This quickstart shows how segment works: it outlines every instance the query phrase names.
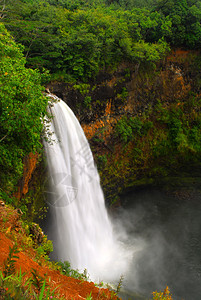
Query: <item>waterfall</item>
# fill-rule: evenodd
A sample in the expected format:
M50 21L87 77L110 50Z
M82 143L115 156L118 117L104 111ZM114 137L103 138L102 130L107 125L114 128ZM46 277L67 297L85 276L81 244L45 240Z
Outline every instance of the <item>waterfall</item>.
M44 146L46 155L49 174L49 186L46 194L46 198L50 208L51 220L51 225L50 234L53 241L55 256L57 260L65 261L69 261L72 268L80 270L86 269L93 280L119 280L119 277L126 272L127 264L128 261L126 252L122 250L122 245L115 237L112 224L107 212L98 174L88 142L80 125L74 114L66 104L55 96L51 94L49 96L55 99L56 103L50 104L49 111L53 117L49 125L49 132L51 132L51 143L44 141Z

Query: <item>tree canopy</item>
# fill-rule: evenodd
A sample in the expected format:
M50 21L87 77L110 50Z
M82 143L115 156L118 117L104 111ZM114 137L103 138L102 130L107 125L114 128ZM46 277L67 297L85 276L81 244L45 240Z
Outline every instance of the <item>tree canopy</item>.
M167 44L195 49L200 48L201 38L201 2L197 0L146 0L142 1L120 0L89 0L85 1L79 0L74 1L70 0L12 0L7 3L7 12L3 20L7 28L12 34L16 41L24 45L24 53L27 59L27 66L40 69L44 67L65 80L87 80L108 67L114 67L123 60L146 63L154 63L163 57L168 49Z
M172 32L171 37L167 40L174 46L181 46L186 47L192 49L198 49L201 45L201 1L195 0L159 0L154 8L154 9L165 16L169 16L172 23Z
M95 75L100 71L108 67L113 68L121 61L144 62L154 63L164 56L168 48L165 38L171 35L171 22L168 16L164 16L156 11L152 12L144 8L134 8L131 10L117 9L111 5L107 5L100 0L96 6L91 0L84 3L81 1L57 1L53 0L45 1L17 0L11 1L8 5L9 12L4 20L6 27L10 30L17 41L23 44L28 66L41 69L44 67L53 73L63 75L65 79L73 78L78 79L87 80Z
M46 113L47 99L42 95L41 78L40 74L37 70L27 69L25 66L26 61L23 55L23 46L16 44L2 23L0 23L0 171L0 188L8 188L13 186L22 174L23 162L23 157L30 152L38 151L41 147L40 140L43 127L43 119Z

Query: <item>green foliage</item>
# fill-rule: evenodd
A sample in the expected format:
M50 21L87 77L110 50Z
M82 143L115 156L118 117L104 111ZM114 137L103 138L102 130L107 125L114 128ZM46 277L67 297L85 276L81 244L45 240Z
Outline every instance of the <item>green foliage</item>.
M15 273L15 267L16 259L20 258L15 254L19 253L19 250L17 248L17 244L13 244L15 245L11 248L9 245L9 254L7 258L4 262L4 266L3 275L5 277L7 277Z
M154 124L150 121L144 121L144 122L138 117L132 117L128 118L127 116L123 116L117 123L115 129L115 135L120 138L121 141L126 144L130 141L134 140L136 136L141 136L146 135L148 131L153 125Z
M7 27L12 33L17 41L24 45L24 53L26 57L28 66L41 69L46 68L52 72L52 78L67 81L81 80L85 82L97 75L99 71L109 68L114 69L121 61L128 61L152 64L164 57L169 49L166 42L170 42L174 46L183 46L194 49L200 47L201 35L201 8L200 1L174 0L148 0L140 1L124 0L112 1L108 0L86 1L58 0L60 1L49 0L45 1L41 0L33 1L16 0L8 2L6 15L3 19Z
M58 295L54 296L55 289L51 291L50 288L43 277L39 275L38 271L34 269L31 270L31 277L28 278L26 273L22 274L21 269L17 273L15 266L16 260L20 258L16 255L20 252L18 249L18 245L14 243L14 247L9 247L9 252L8 257L4 260L3 265L3 271L0 271L0 298L4 299L15 300L20 300L24 299L25 300L34 299L38 300L47 299L45 300L52 299L57 299ZM49 278L49 283L51 283L50 280ZM58 299L63 299L62 297Z
M26 283L24 277L25 274L22 274L20 269L20 272L14 275L15 274L9 275L11 276L4 277L3 273L0 270L0 297L1 295L2 299L13 300L21 300L30 299L30 294L29 296L28 288L29 280L26 280Z
M46 214L48 209L44 202L44 199L39 195L36 193L42 193L42 191L38 191L38 190L40 187L39 183L34 192L33 190L32 192L31 187L28 192L22 200L17 205L21 210L23 214L22 218L25 220L27 219L31 222L36 221L38 221L45 218ZM6 202L8 204L10 203L15 206L16 204L16 199L10 199L10 197L7 201L6 198L2 197ZM0 194L1 196L1 191Z
M60 271L63 275L70 276L71 271L71 267L69 262L67 261L63 261L65 262L58 262L57 265L58 266Z
M192 150L193 148L195 152L201 152L201 133L200 126L195 126L189 130L189 143L191 144Z
M53 250L53 245L52 241L47 239L47 236L44 235L43 240L41 244L42 245L39 245L36 249L39 258L42 257L46 258L46 260L49 260L49 255Z
M125 60L143 62L154 63L163 57L168 49L167 45L163 40L171 33L171 23L169 19L157 12L152 13L147 9L134 8L131 10L117 9L105 6L99 1L96 3L92 1L85 2L81 1L46 1L45 6L42 0L38 0L37 3L30 1L17 0L7 4L9 9L6 17L4 21L6 25L15 37L17 41L24 45L24 52L26 56L28 66L35 67L42 69L44 67L50 70L52 74L57 74L55 78L61 76L63 80L81 79L82 81L86 81L90 78L95 77L98 72L106 68L115 68L121 62Z
M170 293L168 286L167 286L163 292L156 292L158 291L153 292L153 300L173 300L173 299Z
M126 88L124 87L123 86L121 94L118 94L117 97L123 100L123 101L126 100L127 96L128 98L128 92Z
M4 192L0 187L0 199L3 199L4 200L6 204L12 204L16 201L15 200L7 195L6 192Z
M88 84L81 83L83 84L76 84L72 87L77 90L78 90L81 94L82 95L84 96L88 94L90 90L90 85Z
M22 174L23 168L23 157L30 152L40 151L41 145L40 140L43 127L43 119L46 112L47 100L41 93L42 89L40 82L40 75L36 70L26 69L25 66L25 59L22 53L23 48L21 45L17 45L7 31L2 23L0 23L0 170L0 187L11 191L13 187L17 182Z
M27 220L30 222L38 222L46 216L47 210L48 209L45 201L44 200L44 196L45 186L47 179L46 167L44 161L44 157L42 161L41 160L42 156L38 157L38 163L36 167L35 172L32 174L31 183L29 186L28 192L26 194L17 205L18 209L19 207L23 213L22 218L24 219L22 220ZM17 203L13 203L14 207ZM7 201L6 199L6 203L10 203ZM11 201L13 201L12 198Z
M162 147L158 154L162 151L166 151L167 152L170 148L175 151L182 153L186 151L189 151L195 154L196 152L199 153L201 149L201 121L199 116L196 121L194 119L189 122L189 119L185 111L177 106L173 105L170 109L165 109L159 104L156 109L157 113L157 120L161 123L166 125L161 136L160 143L156 144L155 151L157 147ZM194 103L194 105L200 107L199 98ZM187 108L191 111L194 108Z
M97 163L98 167L100 170L104 168L107 164L107 156L105 155L100 155L98 156L97 157Z
M132 138L132 134L133 132L131 127L128 122L127 117L123 117L123 118L119 120L115 128L115 132L116 136L119 136L122 142L125 143L129 142Z
M172 34L169 40L173 46L186 46L191 49L200 47L201 39L201 4L199 0L192 1L182 0L159 0L156 5L155 10L159 11L165 16L169 16L172 23Z
M71 269L71 266L69 262L67 261L63 261L65 262L59 262L58 261L57 266L59 270L63 275L70 276L77 279L81 280L85 280L85 281L89 280L89 276L88 276L86 268L81 274L78 270Z
M55 296L55 289L51 292L50 288L46 282L42 277L39 278L36 270L32 270L32 278L27 278L26 273L21 274L21 270L15 274L9 275L11 276L4 277L2 272L0 270L0 295L2 299L13 300L31 300L29 299L43 300L41 299L47 300L51 299L54 300L58 299L58 294L57 292ZM40 287L40 288L37 287L39 286L35 283L39 280L41 280ZM60 296L59 300L60 299L64 299ZM37 276L36 278L34 277Z
M121 275L116 289L116 293L118 294L120 292L122 285L124 277L125 276Z
M35 288L36 288L38 292L42 292L42 293L44 292L45 282L44 278L38 274L38 271L34 269L33 268L31 272L32 276L32 279L31 277L30 281Z
M91 292L88 296L87 294L86 300L92 300L93 299L91 295Z
M84 107L89 108L91 108L91 100L92 102L91 96L88 95L90 91L90 84L80 83L81 84L77 84L73 85L73 88L78 91L79 91L79 92L83 97L84 95L84 102L83 100Z
M92 102L91 96L86 96L84 99L84 105L86 108L90 108L91 106L91 100Z
M190 93L183 102L175 99L171 102L162 100L154 102L152 108L142 112L140 117L132 117L124 116L116 123L113 134L107 145L112 148L111 152L104 152L107 163L99 167L103 188L109 203L112 204L117 201L119 193L125 188L129 188L134 185L151 184L168 176L185 176L192 175L192 170L197 176L201 166L200 160L201 150L201 104L200 97ZM97 154L97 163L99 157Z

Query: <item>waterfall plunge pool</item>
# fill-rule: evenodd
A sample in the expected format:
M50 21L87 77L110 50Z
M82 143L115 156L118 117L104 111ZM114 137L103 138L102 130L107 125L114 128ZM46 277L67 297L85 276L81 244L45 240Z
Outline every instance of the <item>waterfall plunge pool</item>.
M122 299L152 299L152 292L156 290L163 291L168 284L174 300L201 300L201 190L194 188L183 188L169 192L155 188L143 188L145 189L132 192L122 195L121 200L125 205L117 210L114 216L117 225L125 229L127 234L128 241L132 241L133 246L141 245L140 250L134 254L128 273L125 276L122 289L126 289L127 293L121 293ZM145 297L131 296L137 291Z

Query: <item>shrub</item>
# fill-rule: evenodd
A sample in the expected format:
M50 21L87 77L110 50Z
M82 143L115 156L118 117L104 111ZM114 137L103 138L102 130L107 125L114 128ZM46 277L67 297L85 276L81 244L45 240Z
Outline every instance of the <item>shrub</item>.
M153 292L153 300L173 300L173 299L170 293L168 285L163 292L156 292L158 291Z

